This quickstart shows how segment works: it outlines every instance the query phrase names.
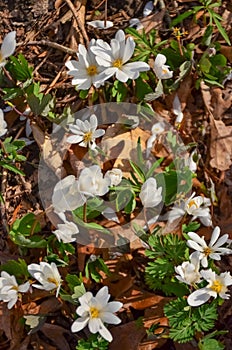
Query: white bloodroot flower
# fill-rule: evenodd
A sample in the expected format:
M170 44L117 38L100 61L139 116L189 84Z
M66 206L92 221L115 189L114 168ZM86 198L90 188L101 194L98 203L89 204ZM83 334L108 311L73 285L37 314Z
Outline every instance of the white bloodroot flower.
M86 199L79 191L78 186L78 182L74 175L70 175L60 180L55 186L53 192L52 198L52 202L55 212L59 213L63 212L67 210L71 211L76 209L78 206L82 206L86 201Z
M102 40L97 40L97 45L91 47L92 52L96 55L96 60L100 66L104 66L105 68L104 73L107 79L111 77L115 74L117 79L122 82L125 82L129 79L137 79L141 71L148 71L150 68L148 64L144 62L140 61L133 62L127 63L131 58L134 52L135 47L135 43L132 37L125 38L125 34L122 30L118 30L116 34L114 39L111 40L110 45Z
M222 247L228 240L228 234L225 234L219 238L220 233L220 229L218 226L214 228L209 244L205 243L204 237L205 236L201 237L194 232L189 232L188 235L190 238L190 240L187 240L187 245L191 248L200 253L199 255L199 259L201 262L201 264L205 269L208 265L208 257L214 260L221 260L221 255L230 254L232 253L232 250L228 248L224 247Z
M161 134L165 129L165 124L162 122L158 122L153 125L151 130L152 134L148 139L147 141L146 150L146 156L148 157L152 148L153 143L157 138L157 136Z
M6 63L6 58L10 57L14 52L16 47L16 33L14 30L6 35L2 43L0 51L0 67L3 67Z
M88 25L94 27L92 28L103 29L107 29L113 27L113 25L114 25L112 21L96 20L88 22L87 23Z
M59 224L57 225L57 229L54 231L53 232L56 236L59 242L60 241L61 241L65 243L70 243L76 241L79 230L76 224L73 222L66 220L65 214L62 212L63 213L59 213L59 217L65 222L63 224Z
M103 177L103 175L101 171L101 169L98 165L94 165L87 168L83 169L80 174L78 181L78 187L80 192L84 195L88 197L101 196L105 195L109 190L109 188L111 181L109 177Z
M27 292L30 286L29 282L19 285L18 284L14 275L9 275L6 271L2 271L1 273L0 282L0 300L8 303L7 305L8 309L11 309L16 303L18 299L19 295L19 293L23 293Z
M199 289L195 291L188 296L187 301L190 306L199 306L207 302L210 298L211 297L217 298L218 294L222 299L229 299L230 295L225 293L228 291L228 286L232 285L232 277L229 272L225 272L218 275L211 269L207 270L203 270L200 272L203 278L208 282L209 282L207 286L204 288Z
M92 85L97 88L104 84L105 76L100 74L104 68L100 66L95 59L95 55L92 53L91 48L95 46L95 39L92 39L87 50L84 45L80 44L79 45L78 61L74 60L70 60L65 63L66 66L69 70L68 75L73 76L72 83L73 85L77 85L78 90L85 90L89 89Z
M182 121L184 116L181 108L181 104L178 96L176 93L174 100L173 101L173 112L176 116L175 124L180 124Z
M152 12L154 8L154 2L152 1L148 1L145 5L144 9L143 10L143 17L145 17L149 16Z
M111 324L118 324L122 321L116 316L113 314L116 312L122 307L123 303L115 301L108 302L110 295L108 292L108 287L104 286L98 292L94 298L91 292L87 292L79 298L80 305L77 309L76 312L80 317L75 320L71 328L72 332L77 332L83 329L88 324L89 331L94 334L99 333L105 339L110 343L113 339L111 334L105 326L104 323Z
M57 298L58 296L61 285L62 280L56 264L53 262L50 264L46 262L40 262L40 264L35 264L35 263L28 265L28 269L29 273L41 284L32 284L32 286L38 289L49 291L56 289L57 289L56 296Z
M2 109L0 109L0 137L6 134L7 130L7 124L5 120L4 119L4 115Z
M100 137L104 135L105 131L102 129L97 129L98 123L97 118L95 114L91 114L89 122L88 120L82 121L78 119L76 121L76 125L69 125L69 130L74 134L72 135L67 137L67 142L72 144L76 144L77 143L82 147L88 147L91 149L95 149L96 147L95 139Z
M139 196L144 207L145 208L151 208L155 207L161 203L162 201L162 187L157 188L157 183L155 178L149 177L144 183L141 188L141 192L140 192Z
M175 272L179 275L176 275L176 278L181 282L185 283L189 285L193 285L201 282L201 275L199 271L200 263L199 256L199 252L195 252L190 258L190 262L188 261L183 262L182 265L175 267Z
M158 54L155 60L154 65L154 70L157 77L157 78L162 80L164 79L168 79L172 78L173 74L173 71L170 71L168 65L165 65L166 61L167 60L165 55L161 54Z
M121 182L122 178L122 173L121 169L116 168L112 168L112 169L107 171L105 174L105 179L106 177L110 178L111 184L110 182L110 186L116 186Z
M192 215L192 221L198 218L204 226L212 226L212 222L211 217L209 206L211 205L210 199L200 196L194 197L195 195L195 191L187 200L183 200L179 203L174 206L171 211L167 214L168 220L170 222L172 222L177 219L182 217L186 214Z

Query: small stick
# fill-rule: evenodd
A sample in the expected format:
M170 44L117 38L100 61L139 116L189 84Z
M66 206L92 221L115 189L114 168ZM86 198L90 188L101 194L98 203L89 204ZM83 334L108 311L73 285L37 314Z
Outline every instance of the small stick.
M87 44L89 44L89 39L87 33L83 24L80 20L78 16L76 14L76 10L74 6L71 1L72 0L65 0L65 1L69 7L72 12L75 19L77 23Z
M106 27L107 19L107 10L108 0L105 0L105 6L104 21L104 27Z
M31 45L46 46L54 48L69 54L71 55L76 54L76 51L59 44L46 40L41 40L39 41L30 41L26 43L19 43L19 46L24 45Z

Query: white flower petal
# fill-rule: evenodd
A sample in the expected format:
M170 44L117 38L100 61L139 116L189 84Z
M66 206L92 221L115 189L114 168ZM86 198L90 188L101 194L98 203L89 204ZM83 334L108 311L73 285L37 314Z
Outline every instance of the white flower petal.
M88 323L89 319L87 316L87 318L83 318L79 317L81 318L76 319L72 325L71 327L71 331L73 332L77 332L83 329Z
M106 29L110 28L114 25L112 21L96 20L92 21L86 23L94 28L101 29Z
M207 288L203 288L195 291L191 294L188 296L187 301L190 306L195 306L193 307L199 306L205 303L210 299L211 295L209 293Z
M113 339L111 334L106 327L102 324L100 328L99 327L99 332L102 337L109 342L111 342Z
M16 46L16 33L17 32L13 31L9 33L5 36L5 37L2 43L1 50L1 54L3 58L4 59L10 56L14 53Z

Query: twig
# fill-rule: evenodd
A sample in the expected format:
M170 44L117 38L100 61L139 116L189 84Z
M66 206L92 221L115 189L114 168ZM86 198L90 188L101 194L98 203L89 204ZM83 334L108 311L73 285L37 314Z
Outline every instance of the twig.
M105 6L104 21L104 27L106 27L107 19L107 10L108 0L105 0Z
M71 1L72 0L65 0L65 1L69 7L72 12L75 19L77 23L77 24L79 27L86 42L86 44L89 44L89 39L87 33L83 24L79 18L76 13L76 10L74 6Z
M24 45L31 45L46 46L54 48L69 54L71 55L76 54L76 51L59 44L46 40L41 40L39 41L30 41L26 43L19 43L19 46Z

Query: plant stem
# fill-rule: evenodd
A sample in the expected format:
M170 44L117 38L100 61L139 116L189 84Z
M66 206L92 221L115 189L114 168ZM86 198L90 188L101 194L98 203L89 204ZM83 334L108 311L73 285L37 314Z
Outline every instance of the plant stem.
M83 206L83 221L86 222L87 222L87 203L85 202Z

